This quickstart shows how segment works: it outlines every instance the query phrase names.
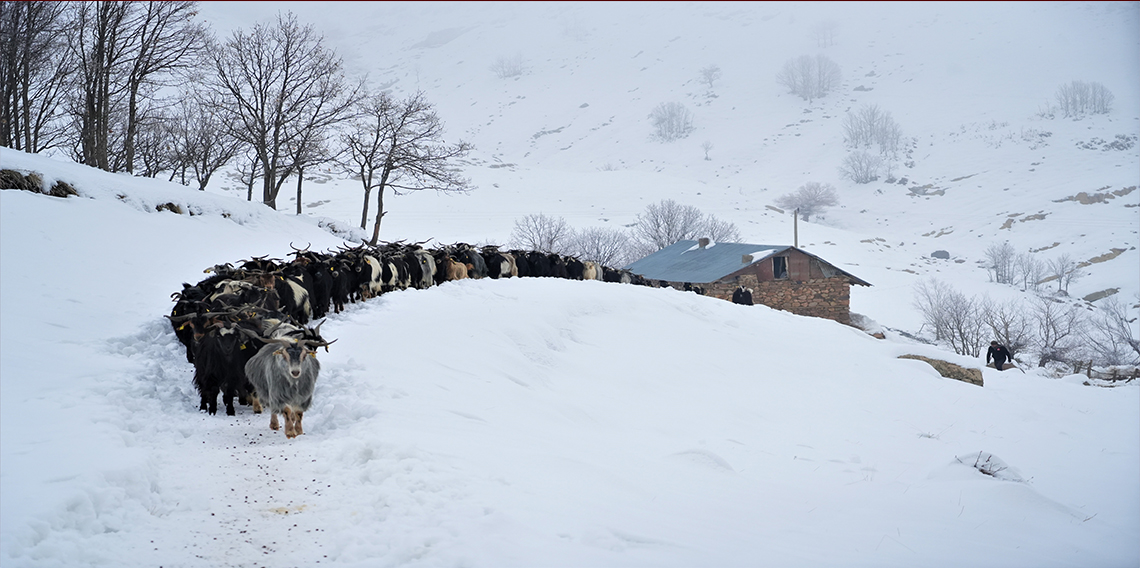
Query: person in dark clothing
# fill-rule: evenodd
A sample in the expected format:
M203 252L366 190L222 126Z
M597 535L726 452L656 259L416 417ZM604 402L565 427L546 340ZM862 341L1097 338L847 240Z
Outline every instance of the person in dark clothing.
M986 362L989 363L993 359L994 367L1001 372L1006 361L1013 359L1006 347L995 341L991 341L991 344L987 352Z

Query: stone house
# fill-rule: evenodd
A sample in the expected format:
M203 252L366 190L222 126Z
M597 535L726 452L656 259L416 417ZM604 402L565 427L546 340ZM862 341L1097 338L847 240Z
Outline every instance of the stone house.
M850 289L851 285L872 285L814 255L792 246L782 245L757 245L741 243L714 243L702 238L698 241L690 240L680 241L628 265L626 269L653 282L682 290L700 288L707 295L731 301L733 292L741 285L751 289L754 303L803 315L827 318L850 325Z

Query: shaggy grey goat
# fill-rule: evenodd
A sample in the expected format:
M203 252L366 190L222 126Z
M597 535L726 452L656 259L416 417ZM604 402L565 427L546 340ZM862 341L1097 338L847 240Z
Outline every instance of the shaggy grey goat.
M246 376L255 389L257 398L263 407L271 413L270 429L279 430L277 413L284 416L286 438L292 438L303 434L302 421L303 414L310 406L320 366L316 358L316 348L331 344L319 338L319 326L306 338L283 337L271 338L257 337L266 344L245 365Z

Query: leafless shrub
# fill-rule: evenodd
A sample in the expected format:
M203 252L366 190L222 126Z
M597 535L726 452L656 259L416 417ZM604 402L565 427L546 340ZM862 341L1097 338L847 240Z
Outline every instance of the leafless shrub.
M803 185L795 192L780 196L776 201L776 205L784 209L798 210L800 214L806 222L814 215L821 213L823 209L838 204L838 198L834 187L829 184L823 184L813 181Z
M718 65L712 64L701 69L700 74L701 82L706 83L711 90L715 81L720 79L722 75L722 72Z
M925 325L929 325L934 332L936 340L947 344L958 354L978 357L985 342L986 325L981 315L981 303L974 298L970 298L938 280L933 279L918 283L915 287L914 306L923 314Z
M562 217L551 217L540 213L528 215L516 221L510 239L513 246L526 249L549 253L567 254L571 253L574 231Z
M834 46L836 34L838 27L837 21L832 20L825 20L812 27L812 36L819 48Z
M1130 317L1130 310L1136 310L1112 297L1101 301L1096 312L1089 318L1084 333L1085 343L1094 357L1097 364L1105 366L1134 364L1140 364L1140 341L1133 327L1138 318L1134 316Z
M495 75L500 79L504 79L521 76L525 71L525 64L521 53L509 56L501 56L497 58L490 68Z
M797 95L810 102L815 99L824 97L838 87L842 78L840 67L836 63L825 56L819 55L813 57L804 55L797 58L788 60L776 77L777 83L787 88L790 93Z
M1036 256L1031 253L1020 253L1016 259L1016 271L1022 284L1021 289L1024 291L1037 291L1040 287L1041 280L1044 278L1046 268L1044 263Z
M1024 305L1019 301L1013 300L997 303L984 299L980 305L980 312L986 325L992 333L995 340L1008 348L1012 358L1033 344L1033 324Z
M705 217L702 235L709 238L715 242L740 242L741 236L738 229L734 223L721 220L710 214Z
M858 184L868 183L878 179L880 170L884 161L879 157L864 151L860 150L849 153L839 171L841 176L849 179Z
M1007 241L999 245L992 245L985 250L986 267L992 281L1003 284L1013 284L1017 279L1017 253L1012 245Z
M1080 118L1087 115L1106 114L1110 112L1114 101L1114 95L1100 83L1087 83L1075 80L1069 83L1061 85L1055 95L1059 111L1066 117Z
M1038 365L1042 367L1051 362L1068 363L1077 357L1081 346L1079 341L1084 327L1085 321L1080 308L1074 305L1068 305L1050 298L1038 296L1032 306L1029 314L1035 324L1037 333L1034 347L1038 354Z
M847 146L854 149L869 149L877 145L880 155L893 159L897 158L902 140L901 130L889 112L882 111L876 104L865 104L856 112L848 112L843 122L844 136L844 141Z
M628 231L614 228L590 227L574 232L571 245L572 254L582 260L589 260L611 267L622 267L637 259L630 244L630 235Z
M705 215L696 207L685 205L667 199L657 203L648 205L644 213L637 216L637 224L632 228L633 244L640 255L652 253L681 240L688 240L707 237L717 242L738 242L740 238L739 231L733 223L721 221L712 215Z
M655 137L661 141L668 142L687 137L694 130L692 114L682 103L676 102L660 103L651 113L649 117L654 128Z
M1082 277L1084 273L1079 268L1076 261L1071 258L1068 254L1063 254L1046 262L1046 275L1051 279L1055 279L1058 284L1058 293L1067 295L1069 285Z

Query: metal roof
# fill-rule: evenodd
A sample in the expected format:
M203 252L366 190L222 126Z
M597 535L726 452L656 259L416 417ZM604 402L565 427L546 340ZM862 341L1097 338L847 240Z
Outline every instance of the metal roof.
M743 243L711 243L702 249L696 240L682 240L628 265L627 269L648 279L701 284L711 283L770 256L795 248L787 245L759 245ZM838 268L817 256L800 249L795 249L818 260L847 277L855 284L870 286L870 284ZM751 262L745 263L745 255L752 256Z
M702 249L696 240L682 240L628 265L627 269L648 279L675 282L687 282L697 284L714 282L723 277L747 266L742 260L745 255L753 255L753 263L789 248L788 246L756 245L741 243L711 243Z

